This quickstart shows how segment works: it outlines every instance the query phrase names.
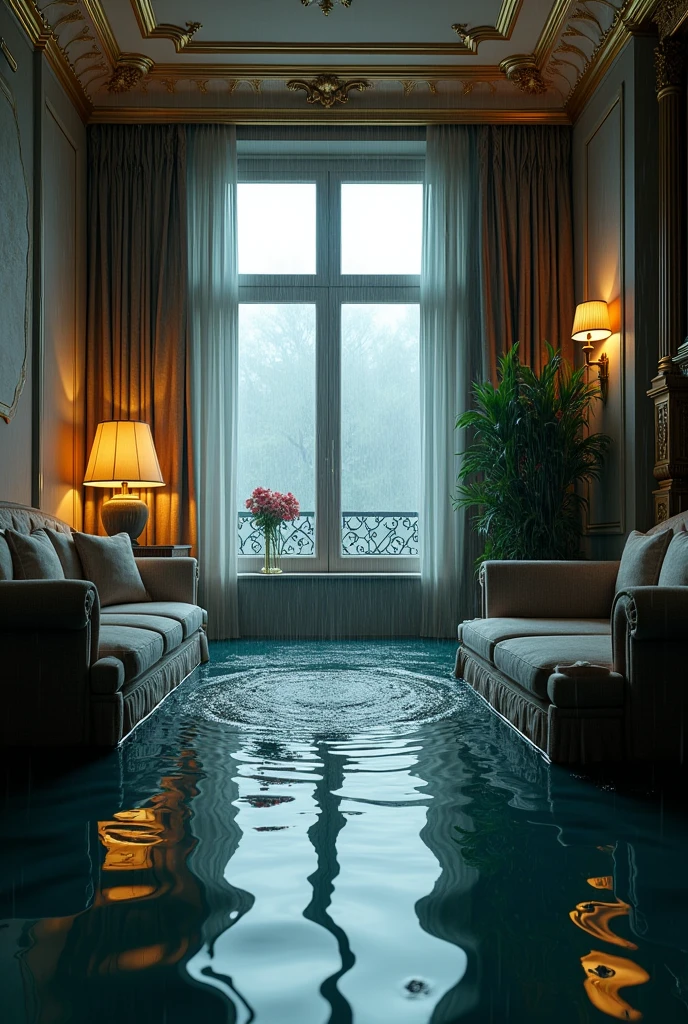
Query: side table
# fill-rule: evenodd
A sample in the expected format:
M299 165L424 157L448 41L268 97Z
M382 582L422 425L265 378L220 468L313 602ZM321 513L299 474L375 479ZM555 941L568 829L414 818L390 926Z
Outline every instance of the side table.
M189 556L191 549L191 545L179 544L172 544L170 545L133 545L133 552L135 557L185 557Z

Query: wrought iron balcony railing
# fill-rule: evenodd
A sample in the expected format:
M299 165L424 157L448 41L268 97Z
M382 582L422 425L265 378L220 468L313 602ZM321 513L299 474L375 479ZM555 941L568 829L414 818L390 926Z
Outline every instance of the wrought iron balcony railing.
M342 554L361 557L418 556L419 551L418 530L418 513L412 512L395 513L389 512L347 512L342 513ZM315 512L303 512L297 521L282 524L282 556L308 557L315 555ZM238 517L239 555L260 556L264 555L264 537L262 531L256 528L251 513L240 511Z

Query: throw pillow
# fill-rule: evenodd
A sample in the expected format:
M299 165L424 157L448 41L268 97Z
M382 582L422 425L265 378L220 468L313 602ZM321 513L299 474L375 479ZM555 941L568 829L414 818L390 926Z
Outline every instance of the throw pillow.
M0 531L0 581L8 581L13 579L13 567L11 554L7 542L5 538L4 529Z
M103 537L79 533L74 533L74 540L80 559L85 579L93 582L98 591L101 606L123 603L150 601L135 561L130 536L124 532L111 537Z
M35 580L64 579L65 577L60 561L44 529L39 529L27 534L7 528L5 532L5 539L11 553L14 579L19 580Z
M659 578L659 586L688 586L688 533L685 528L680 531L676 532L672 538L663 561Z
M672 530L668 529L659 533L649 535L634 531L629 535L623 551L616 582L616 593L632 587L657 585L663 560L672 537Z
M73 537L71 533L60 532L46 527L46 533L56 552L64 571L65 579L84 579L83 570Z

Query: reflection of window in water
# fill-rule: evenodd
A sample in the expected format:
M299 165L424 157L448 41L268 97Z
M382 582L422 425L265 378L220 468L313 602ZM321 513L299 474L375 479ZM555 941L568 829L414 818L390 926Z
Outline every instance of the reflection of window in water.
M585 991L591 1003L600 1011L619 1020L642 1020L642 1013L634 1008L621 996L620 991L625 988L646 983L650 977L646 971L632 960L604 951L593 950L581 958L581 964L586 976L584 984ZM611 923L618 918L628 918L632 906L614 895L614 875L591 877L587 879L589 885L596 890L610 891L615 897L614 901L589 900L579 903L569 915L572 922L596 940L633 950L639 949L635 943L617 934L612 930ZM615 847L611 846L600 850L613 855Z

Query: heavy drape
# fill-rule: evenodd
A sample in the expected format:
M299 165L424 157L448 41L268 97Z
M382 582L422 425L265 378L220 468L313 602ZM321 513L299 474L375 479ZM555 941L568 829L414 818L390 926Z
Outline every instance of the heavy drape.
M565 126L482 126L479 131L482 284L484 296L484 344L489 359L490 377L495 381L497 355L519 340L521 359L538 370L546 358L545 340L562 349L567 358L572 359L571 329L574 307L571 156L571 130Z
M481 549L467 513L454 511L452 505L460 459L456 453L462 451L466 440L453 429L458 414L469 406L472 380L484 378L487 368L481 310L479 205L476 201L479 184L476 128L469 126L441 126L428 128L426 159L423 250L421 280L421 438L422 512L420 520L421 588L421 635L439 637L455 636L458 622L477 613L474 562Z
M422 635L453 636L459 621L477 614L475 560L484 545L471 526L472 511L454 511L452 501L462 452L468 440L466 432L453 429L457 416L472 406L471 381L496 378L497 357L519 340L522 360L538 370L546 356L545 340L572 356L570 335L574 308L570 129L556 127L504 126L429 126L427 136L424 241L421 286L421 364L423 511L421 521Z
M236 204L237 188L236 130L234 126L208 125L188 129L188 205L189 319L191 364L191 396L198 522L198 554L200 566L200 601L208 611L208 634L211 639L224 639L238 636L237 563L237 419L238 378L238 284Z
M196 521L190 438L189 365L187 321L186 135L183 126L93 126L89 132L88 263L86 444L89 451L98 421L112 419L142 419L150 424L166 486L142 493L151 513L141 543L196 543ZM99 511L104 492L86 487L85 531L102 532Z

